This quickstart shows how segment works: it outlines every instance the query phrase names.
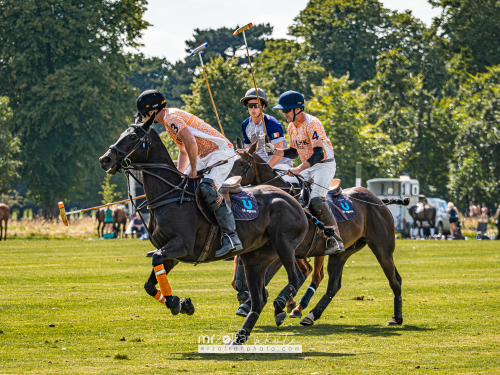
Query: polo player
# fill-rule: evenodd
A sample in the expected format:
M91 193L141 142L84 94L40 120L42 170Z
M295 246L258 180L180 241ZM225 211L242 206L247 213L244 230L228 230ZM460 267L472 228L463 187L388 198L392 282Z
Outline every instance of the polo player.
M216 257L221 257L232 251L244 249L236 231L235 219L232 212L225 200L218 191L222 184L228 176L233 166L235 153L233 146L229 140L211 126L196 116L180 109L172 108L166 108L166 102L164 97L158 90L146 90L137 97L137 106L138 112L146 117L154 115L156 123L162 123L172 139L179 148L178 169L192 179L197 179L198 170L202 170L226 159L227 163L211 169L200 182L199 188L201 197L207 206L215 215L223 234L222 245L216 253Z
M302 164L287 171L290 176L299 175L307 180L313 179L309 208L314 215L327 226L333 229L336 243L329 246L333 241L328 241L329 245L325 255L344 251L344 247L335 218L326 200L328 189L335 175L336 168L333 147L327 136L322 123L315 117L304 112L305 102L303 95L295 91L287 91L280 96L278 105L273 108L282 111L286 120L289 122L288 131L291 147L284 149L277 148L271 143L266 143L265 148L268 155L283 157L294 159L299 156Z
M268 156L264 148L266 140L266 136L275 147L286 149L287 143L282 125L278 120L271 116L263 114L265 125L265 130L262 122L262 118L255 89L251 88L246 93L244 98L240 99L240 103L247 108L250 116L242 124L242 128L244 147L247 148L253 143L258 142L257 145L256 153L275 170L279 171L286 171L293 166L293 162L290 158L280 157L277 155ZM268 107L268 102L264 90L258 88L258 94L261 104L262 110ZM296 178L286 175L281 177L288 182L298 182Z

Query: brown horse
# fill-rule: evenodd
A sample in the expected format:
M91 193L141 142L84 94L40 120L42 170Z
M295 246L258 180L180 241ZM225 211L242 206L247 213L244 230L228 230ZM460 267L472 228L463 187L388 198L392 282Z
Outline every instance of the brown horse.
M417 206L411 206L409 209L409 215L413 218L414 222L414 229L420 228L421 235L423 238L423 234L422 225L423 221L427 221L431 230L431 236L433 236L434 232L436 217L436 208L430 204L424 203L422 208L417 213ZM416 237L415 232L414 235Z
M3 223L5 223L5 230L4 241L6 241L7 230L7 226L10 215L10 208L6 205L2 203L0 203L0 241L2 240L3 228L2 222Z
M393 255L395 247L395 228L392 215L384 202L366 188L358 187L343 190L343 194L351 198L356 215L352 220L338 223L339 229L345 245L345 252L330 255L327 268L329 277L327 291L313 310L300 323L304 325L313 325L315 320L319 319L326 308L341 287L342 270L349 257L359 251L366 245L372 250L384 272L394 293L394 316L386 325L399 325L403 323L402 309L401 286L402 280L394 264ZM284 181L255 151L257 145L253 145L247 152L238 153L232 171L233 175L242 176L242 186L266 183L289 191L291 185ZM311 224L304 240L296 250L296 258L315 257L313 279L317 286L323 278L323 268L325 245L325 238L321 236L312 250L311 246L317 229ZM292 312L301 317L301 305ZM279 268L279 263L276 263L276 268L271 272L272 276ZM237 141L238 148L243 148L241 140Z
M118 205L114 210L112 215L113 219L114 227L114 233L115 231L116 238L123 238L124 234L125 234L127 221L127 216L122 206Z
M104 221L105 219L105 215L104 208L101 208L96 211L97 228L98 238L102 238L103 236L103 232L105 225Z

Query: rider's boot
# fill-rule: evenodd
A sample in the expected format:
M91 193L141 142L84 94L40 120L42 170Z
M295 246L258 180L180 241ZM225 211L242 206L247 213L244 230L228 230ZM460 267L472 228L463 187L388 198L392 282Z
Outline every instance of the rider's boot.
M341 238L337 223L333 214L325 198L316 197L311 199L309 207L313 215L319 220L324 223L325 226L330 229L329 233L332 237L327 240L327 249L323 255L330 255L336 253L345 251L343 242Z
M217 191L216 185L212 179L208 178L202 178L200 185L200 194L207 206L215 215L223 235L221 248L215 253L216 257L220 257L225 255L231 251L235 251L244 249L236 232L236 227L234 217L232 211L227 205L224 199Z

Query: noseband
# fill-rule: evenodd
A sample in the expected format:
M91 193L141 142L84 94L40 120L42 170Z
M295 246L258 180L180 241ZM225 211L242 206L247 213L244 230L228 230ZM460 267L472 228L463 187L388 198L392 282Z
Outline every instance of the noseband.
M147 148L147 152L146 159L147 159L149 152L150 141L149 140L149 135L151 130L150 126L146 132L142 126L134 124L130 126L136 129L139 129L144 132L144 134L131 149L130 151L124 151L117 147L116 144L109 146L109 150L113 150L119 155L124 155L124 158L120 162L120 166L123 168L127 168L131 165L131 161L129 158L139 147L143 143L143 148Z

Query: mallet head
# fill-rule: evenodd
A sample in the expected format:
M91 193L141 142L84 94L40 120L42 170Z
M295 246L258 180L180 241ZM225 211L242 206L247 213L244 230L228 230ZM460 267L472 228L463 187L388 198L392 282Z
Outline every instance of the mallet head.
M195 55L196 54L200 52L208 47L208 43L205 43L195 48L190 55L190 57Z
M65 209L64 204L63 202L59 202L58 204L61 216L61 218L64 224L67 226L69 225L68 223Z
M253 26L253 24L251 23L248 24L239 28L235 31L234 31L233 35L236 35L244 31Z

